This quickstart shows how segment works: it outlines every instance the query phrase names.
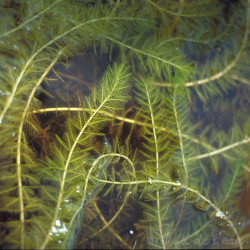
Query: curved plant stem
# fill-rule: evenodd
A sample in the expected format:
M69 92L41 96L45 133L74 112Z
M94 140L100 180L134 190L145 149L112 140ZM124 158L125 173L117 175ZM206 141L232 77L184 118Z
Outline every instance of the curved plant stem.
M147 183L151 185L154 184L161 184L165 185L178 186L181 188L183 188L192 193L197 195L203 200L209 204L216 212L216 217L219 217L227 222L230 226L234 232L237 238L240 249L242 249L242 242L238 232L233 223L214 203L199 192L199 191L182 184L179 182L175 182L156 180L151 179L149 180L143 180L139 181L125 182L112 181L102 180L97 178L93 178L100 182L107 183L115 185L130 185L147 184Z
M8 109L13 101L18 87L26 71L33 61L36 56L46 48L53 44L54 43L61 38L64 37L75 30L76 30L86 25L97 22L101 21L110 20L133 20L136 18L130 18L112 17L105 17L101 18L98 18L86 21L77 25L57 36L52 39L47 43L41 47L34 53L31 56L27 61L24 66L15 82L14 86L8 99L0 115L0 121L3 121L3 119ZM138 20L138 19L139 18L135 19Z
M244 36L239 50L236 56L232 62L226 67L221 71L212 76L202 79L195 81L194 81L183 83L186 87L190 87L198 85L202 85L207 83L218 79L222 77L232 70L232 68L236 66L240 58L241 57L246 45L247 45L248 38L248 34L250 22L249 18L250 14L250 9L248 6L247 11L247 14L245 30ZM173 87L173 84L169 83L165 83L153 82L153 84L157 86L168 87ZM248 5L250 1L248 0Z
M34 96L35 92L48 73L55 64L60 56L61 55L61 51L60 50L54 59L47 68L39 79L36 84L33 88L30 94L24 109L21 120L19 126L17 138L17 153L16 157L17 175L18 190L19 196L20 217L21 229L21 244L22 250L24 247L24 225L25 221L24 212L24 207L23 192L22 181L21 152L22 138L23 130L23 126L32 100Z
M60 188L57 203L55 210L54 216L51 224L51 228L53 227L57 219L59 211L59 209L63 201L63 197L64 189L66 181L66 177L68 172L69 165L74 151L80 139L85 131L86 130L93 119L98 113L105 105L105 103L109 101L112 97L112 96L116 89L119 83L120 79L118 74L114 80L113 79L114 83L109 93L106 97L100 104L97 109L93 112L84 125L78 134L74 142L69 151L66 162L64 166L64 169L62 179L60 183ZM86 194L88 181L91 171L89 171L86 179L84 191L84 195L83 202L85 201ZM48 243L50 238L50 234L48 233L41 248L45 248L46 247ZM118 73L121 73L121 69L120 72Z
M221 148L208 153L192 157L188 158L188 161L191 161L205 158L210 157L215 155L220 154L226 151L242 145L245 144L249 143L250 141L250 137L247 138L242 140L226 146Z
M190 136L182 133L182 137L186 138L191 141L211 151L211 152L204 154L188 158L187 157L187 161L191 161L193 160L200 159L212 156L218 154L223 153L229 150L242 145L242 144L246 144L250 142L250 138L246 138L242 140L226 146L219 149L217 149L208 144ZM45 108L32 111L32 113L36 113L57 112L80 112L84 111L89 112L93 112L96 110L94 109L85 108L71 107L58 107L54 108ZM148 123L120 116L118 116L108 112L100 110L99 113L118 120L125 122L142 126L152 128L152 125ZM176 134L173 131L168 129L168 128L157 126L154 127L158 130L160 130L166 132ZM226 156L230 157L230 154Z
M35 15L31 18L22 23L17 27L10 30L1 34L0 37L1 38L5 36L7 36L16 31L22 28L26 25L46 12L56 4L60 2L61 2L61 0L57 0L54 2L45 9L36 15Z
M179 118L178 113L176 107L176 87L175 87L173 95L173 106L174 114L176 122L177 129L179 138L180 149L181 151L182 161L185 173L186 183L188 183L188 171L186 162L186 158L184 152L184 148L182 132L179 122Z

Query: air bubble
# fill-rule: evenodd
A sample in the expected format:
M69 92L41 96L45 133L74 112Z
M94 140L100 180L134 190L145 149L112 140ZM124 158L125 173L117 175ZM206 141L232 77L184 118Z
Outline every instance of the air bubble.
M149 176L148 179L148 180L150 184L152 184L152 180Z
M11 134L12 138L13 137L16 135L13 131Z
M215 216L221 218L221 219L226 217L226 215L221 211L217 211Z
M60 227L58 231L61 233L67 233L68 231L68 230L65 225L64 223L61 228Z
M132 235L135 233L133 232L135 231L131 230L128 232Z
M56 224L55 222L56 226L60 227L58 226L61 226L61 224L60 220L56 220Z

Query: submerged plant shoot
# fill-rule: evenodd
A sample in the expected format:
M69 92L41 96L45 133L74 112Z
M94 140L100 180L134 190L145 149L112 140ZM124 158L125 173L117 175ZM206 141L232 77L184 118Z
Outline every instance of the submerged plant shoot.
M250 0L221 1L217 0L43 0L0 0L0 248L5 249L151 249L186 248L190 249L225 248L248 249L250 245L249 163L250 125L249 36Z

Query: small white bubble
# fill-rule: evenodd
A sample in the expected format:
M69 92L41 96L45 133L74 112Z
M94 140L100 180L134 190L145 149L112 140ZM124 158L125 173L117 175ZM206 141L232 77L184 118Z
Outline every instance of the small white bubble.
M61 244L63 242L60 240L58 240L58 243Z
M177 189L175 188L174 186L173 190Z
M59 232L62 233L67 233L68 231L68 229L67 229L65 224L64 223L60 229L59 227Z
M67 203L69 202L69 199L67 199L63 200Z
M181 185L181 184L177 179L176 183L179 185Z
M15 65L11 68L14 70L16 70L17 67Z
M2 120L0 120L0 125L2 122Z
M56 227L53 226L51 231L53 232L51 233L57 233L57 231Z
M152 184L152 180L149 176L148 179L148 180L150 184Z
M130 194L132 194L131 190L129 193Z
M222 218L226 217L224 213L221 211L217 211L215 216L221 218Z
M13 47L16 49L19 49L19 47L16 43Z
M132 230L131 229L129 233L132 235L134 234L134 231Z
M11 134L12 138L13 137L16 135L13 131Z
M60 227L58 226L61 226L61 224L60 220L56 220L56 224L55 222L56 226Z

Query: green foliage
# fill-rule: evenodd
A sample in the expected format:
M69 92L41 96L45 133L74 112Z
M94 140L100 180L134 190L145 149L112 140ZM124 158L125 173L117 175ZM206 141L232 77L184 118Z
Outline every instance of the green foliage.
M161 1L110 0L104 1L68 0L6 0L0 2L0 203L0 248L7 248L130 248L249 248L249 234L246 229L249 225L249 214L244 214L239 207L244 186L249 177L249 86L248 73L249 47L248 42L249 18L249 0L235 1ZM100 80L89 87L91 92L87 97L82 90L86 82L82 80L66 99L68 107L54 104L48 108L43 101L43 95L54 100L56 96L64 103L64 86L73 86L69 79L67 83L56 68L64 66L68 69L72 58L86 50L94 50L97 56L109 58L107 67ZM53 112L53 120L43 118ZM71 100L80 105L71 106ZM46 87L54 90L46 92Z

